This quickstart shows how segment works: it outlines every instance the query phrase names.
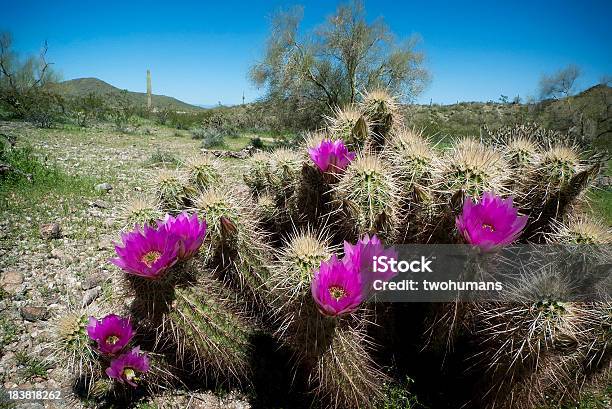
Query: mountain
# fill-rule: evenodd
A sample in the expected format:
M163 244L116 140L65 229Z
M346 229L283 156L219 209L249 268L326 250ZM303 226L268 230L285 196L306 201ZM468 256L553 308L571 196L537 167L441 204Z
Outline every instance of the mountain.
M57 91L64 96L69 97L75 97L84 96L92 93L103 96L108 97L112 104L112 97L120 94L122 90L96 78L79 78L62 82L55 85ZM160 109L169 109L179 111L190 111L201 110L202 108L194 105L188 104L175 98L162 95L153 94L152 99L153 107ZM144 106L146 103L146 93L127 91L128 96L134 105Z

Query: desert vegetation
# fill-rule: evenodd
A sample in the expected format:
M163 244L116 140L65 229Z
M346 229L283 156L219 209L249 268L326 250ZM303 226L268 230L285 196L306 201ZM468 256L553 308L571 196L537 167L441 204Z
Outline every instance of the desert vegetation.
M262 59L253 63L249 76L264 91L260 101L238 105L202 108L154 94L150 108L144 94L120 90L95 78L60 82L44 46L40 54L23 59L14 51L9 33L0 36L0 382L0 407L23 407L10 398L9 390L60 390L59 407L348 408L607 408L611 403L612 350L610 270L612 232L611 91L609 80L578 93L579 66L543 74L534 101L501 96L499 101L420 105L413 102L431 79L416 37L397 40L383 20L368 21L360 1L342 5L312 33L300 30L301 7L275 13ZM460 248L467 252L455 261L461 278L483 280L510 274L501 296L424 302L383 302L373 282L391 283L396 275L373 270L371 257L395 257L411 246Z

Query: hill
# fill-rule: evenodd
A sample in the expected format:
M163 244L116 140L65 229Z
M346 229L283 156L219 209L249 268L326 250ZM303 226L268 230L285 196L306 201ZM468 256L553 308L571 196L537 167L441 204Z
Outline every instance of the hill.
M535 122L547 128L570 134L580 139L585 139L601 147L612 151L612 117L609 112L612 107L612 87L599 84L568 98L528 103L465 102L449 105L403 105L404 114L408 123L424 131L429 135L479 135L481 126L486 125L492 129L507 125L528 122Z
M119 95L123 90L113 86L97 78L79 78L62 82L55 85L58 92L64 96L69 97L76 97L88 95L90 93L109 97L111 104L113 96ZM169 109L177 111L193 111L202 110L202 108L197 106L188 104L175 98L163 95L159 95L153 94L152 99L153 107L160 109ZM146 103L146 93L127 91L127 94L133 104L139 106L144 106Z

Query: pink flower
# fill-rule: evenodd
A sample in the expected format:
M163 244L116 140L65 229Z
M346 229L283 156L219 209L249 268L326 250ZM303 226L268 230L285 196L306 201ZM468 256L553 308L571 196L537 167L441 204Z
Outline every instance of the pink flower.
M309 154L311 159L322 172L328 172L335 173L343 170L348 166L350 162L354 160L357 155L353 152L349 152L347 148L341 140L333 141L329 139L324 139L317 147L308 149Z
M170 234L176 236L179 240L180 245L179 252L179 259L184 260L188 259L195 255L204 241L207 227L205 220L199 221L198 217L195 213L191 216L184 212L176 217L167 214L163 221L157 221L159 230L164 229Z
M150 368L149 358L146 354L140 355L140 347L135 347L129 352L123 354L112 360L109 368L106 369L106 373L110 378L114 378L121 383L126 383L134 387L138 385L133 381L138 381L137 372L146 373Z
M475 245L486 251L509 244L516 240L527 223L528 216L519 216L516 209L513 205L512 198L504 199L486 191L479 203L473 203L470 198L466 198L463 208L462 214L456 218L456 225L457 229L463 236L468 243Z
M114 314L110 314L99 320L94 317L89 317L89 322L86 328L88 336L98 344L98 350L102 353L112 355L120 351L130 342L134 335L129 319L125 319Z
M322 262L311 283L311 291L318 308L322 314L330 316L336 316L354 311L363 300L361 279L358 271L348 267L333 254L331 258L328 262Z
M364 295L370 292L373 282L376 280L390 281L397 273L390 270L389 268L386 272L374 271L373 265L374 257L384 257L398 259L398 254L393 248L385 249L378 237L374 235L370 238L368 233L354 245L344 241L344 256L343 261L348 268L357 270L361 276L363 287Z
M114 246L118 257L110 260L109 261L123 269L128 273L151 279L159 278L166 270L177 262L179 256L181 245L177 236L169 233L167 229L156 229L145 225L142 231L137 225L135 230L131 232L122 234L123 247Z

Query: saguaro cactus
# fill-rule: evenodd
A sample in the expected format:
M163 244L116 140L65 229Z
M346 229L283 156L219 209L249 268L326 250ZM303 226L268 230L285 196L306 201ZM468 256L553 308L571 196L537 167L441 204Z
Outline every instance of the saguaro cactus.
M150 70L147 70L147 109L150 110L152 109L152 94L151 75Z

